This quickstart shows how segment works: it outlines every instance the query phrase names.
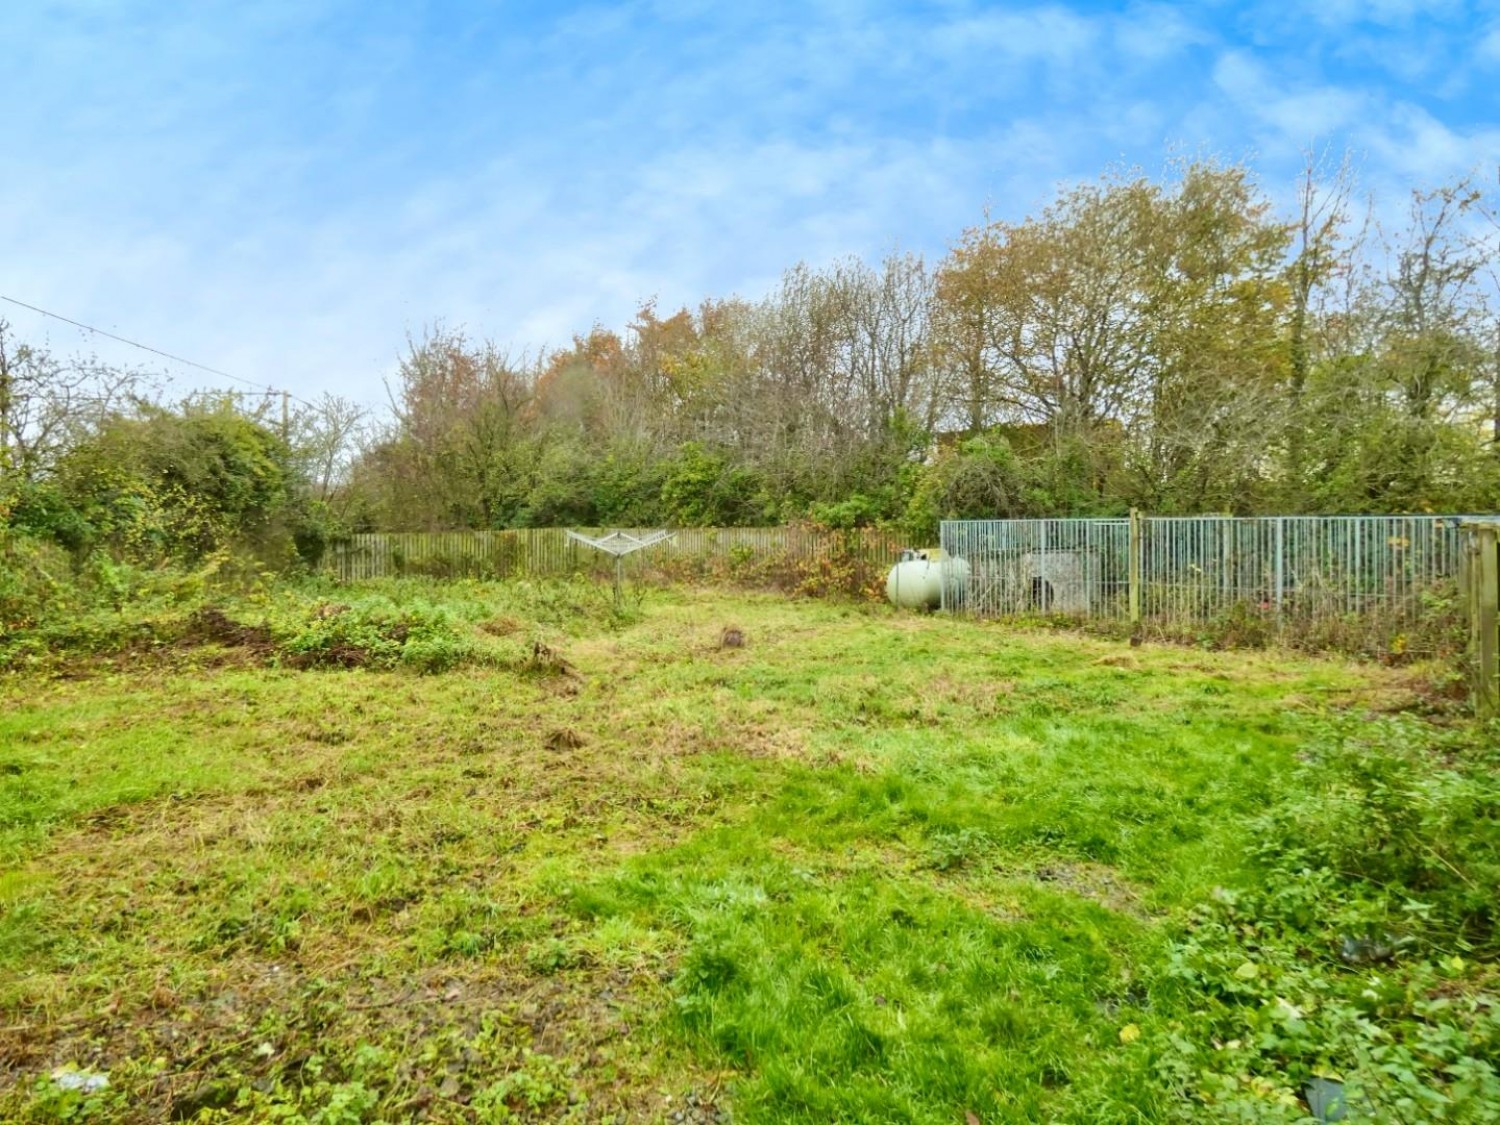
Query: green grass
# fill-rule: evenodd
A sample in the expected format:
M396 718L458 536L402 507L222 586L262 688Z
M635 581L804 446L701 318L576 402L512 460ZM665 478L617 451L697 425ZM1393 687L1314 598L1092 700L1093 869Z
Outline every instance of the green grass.
M1180 1088L1162 1077L1160 1045L1192 1007L1159 983L1188 913L1223 889L1258 885L1250 824L1282 792L1315 715L1406 699L1410 685L1386 669L1273 655L1201 653L773 597L657 592L623 622L550 589L390 583L367 595L398 610L415 599L462 634L466 657L436 676L405 668L299 671L194 648L90 660L70 679L51 664L0 681L0 1119L389 1121L688 1120L930 1122L1170 1120L1184 1108ZM63 1092L46 1075L64 1063L109 1072L109 1090L88 1096ZM543 642L572 668L528 666L521 640ZM500 615L515 636L498 642L475 627ZM747 648L719 650L721 628L744 629Z

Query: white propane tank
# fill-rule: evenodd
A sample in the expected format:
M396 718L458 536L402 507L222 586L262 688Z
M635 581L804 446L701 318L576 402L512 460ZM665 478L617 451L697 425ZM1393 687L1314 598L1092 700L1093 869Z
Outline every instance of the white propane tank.
M886 590L891 603L901 608L916 609L937 609L944 604L944 585L947 589L947 603L950 607L960 603L969 578L969 565L962 557L947 557L938 547L925 550L906 550L889 573Z

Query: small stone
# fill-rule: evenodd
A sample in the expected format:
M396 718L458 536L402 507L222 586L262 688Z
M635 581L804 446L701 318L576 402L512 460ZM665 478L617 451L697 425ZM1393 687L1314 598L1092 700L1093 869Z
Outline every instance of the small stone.
M51 1078L58 1088L67 1091L77 1091L87 1094L107 1088L109 1084L107 1074L89 1070L81 1070L71 1066L57 1068L51 1072Z

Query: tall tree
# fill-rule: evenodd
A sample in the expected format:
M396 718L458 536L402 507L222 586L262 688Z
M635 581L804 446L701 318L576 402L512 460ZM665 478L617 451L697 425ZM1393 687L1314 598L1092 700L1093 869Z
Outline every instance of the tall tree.
M58 358L47 349L17 340L6 321L0 318L0 475L31 482L51 472L60 456L118 410L155 389L151 378L144 372L110 366L90 357Z
M1332 168L1326 158L1308 150L1298 183L1293 224L1293 254L1287 269L1288 301L1288 367L1284 483L1283 496L1295 507L1303 501L1299 493L1306 471L1306 398L1310 370L1326 351L1318 346L1318 322L1327 320L1328 306L1321 298L1341 280L1346 288L1355 276L1355 257L1362 236L1350 234L1351 202L1354 184L1353 164L1347 154Z
M526 423L535 385L534 372L491 343L472 344L464 335L437 327L411 342L390 389L395 426L381 459L397 479L384 500L391 518L404 526L504 526L522 500L531 453Z
M1138 242L1146 248L1141 350L1145 393L1131 400L1124 413L1140 493L1129 498L1161 511L1222 510L1249 506L1268 467L1266 450L1281 437L1285 378L1280 324L1287 303L1280 273L1290 234L1242 168L1196 163L1182 167L1180 177L1138 212Z

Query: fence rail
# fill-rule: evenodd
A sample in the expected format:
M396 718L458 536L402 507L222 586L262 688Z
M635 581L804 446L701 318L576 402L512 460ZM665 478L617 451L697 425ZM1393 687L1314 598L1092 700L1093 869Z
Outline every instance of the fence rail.
M860 592L884 581L887 570L906 543L897 533L876 530L836 531L797 527L765 528L693 528L676 530L670 543L626 557L625 570L630 577L704 577L801 588L811 592ZM613 574L614 559L569 539L564 529L522 529L516 530L362 534L333 544L322 563L326 571L344 581L407 575L502 578ZM591 535L601 529L577 529Z
M1240 640L1277 640L1359 651L1440 650L1463 634L1457 586L1464 551L1459 516L1260 517L1144 517L1134 514L1128 519L953 521L941 525L944 551L968 559L970 576L959 609L982 617L1038 613L1120 621L1179 636L1210 626L1241 632Z

